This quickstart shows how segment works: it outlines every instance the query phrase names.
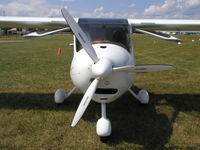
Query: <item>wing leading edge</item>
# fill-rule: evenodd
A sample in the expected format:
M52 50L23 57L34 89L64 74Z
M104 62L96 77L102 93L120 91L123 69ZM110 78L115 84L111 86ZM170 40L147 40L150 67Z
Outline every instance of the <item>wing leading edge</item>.
M165 19L128 19L129 24L135 28L137 28L145 30L187 30L200 31L200 20L185 20ZM15 27L36 28L49 28L53 29L58 28L62 28L66 27L67 24L64 19L64 18L43 17L1 17L0 15L0 28L6 27L11 28ZM75 18L76 22L78 22L78 18Z
M178 31L183 30L200 31L200 20L192 20L172 19L128 19L129 24L133 26L133 28L137 28L145 30L174 30Z
M59 18L43 17L0 17L0 28L5 27L11 28L15 27L28 28L63 28L67 26L67 24L64 19L65 18Z

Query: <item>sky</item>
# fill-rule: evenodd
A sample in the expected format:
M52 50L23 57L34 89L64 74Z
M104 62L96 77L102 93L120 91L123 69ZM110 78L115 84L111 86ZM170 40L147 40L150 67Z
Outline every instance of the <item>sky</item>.
M129 19L133 18L137 19L144 18L152 19L156 18L161 19L200 19L200 0L0 0L0 16L4 15L7 16L23 16L46 17L61 17L60 9L64 7L71 13L73 17L96 17L103 18L101 17L112 18L129 18Z

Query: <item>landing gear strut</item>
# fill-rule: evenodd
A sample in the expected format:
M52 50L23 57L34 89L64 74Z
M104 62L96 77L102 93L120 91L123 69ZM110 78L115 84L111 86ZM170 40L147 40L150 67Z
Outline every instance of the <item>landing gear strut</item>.
M129 92L138 100L140 100L138 101L142 104L148 104L149 102L149 95L147 91L145 90L140 90L138 94L135 94L132 89L129 89Z
M62 89L57 89L54 95L54 100L56 104L62 104L64 101L66 99L78 88L74 87L70 92L66 94L64 90Z

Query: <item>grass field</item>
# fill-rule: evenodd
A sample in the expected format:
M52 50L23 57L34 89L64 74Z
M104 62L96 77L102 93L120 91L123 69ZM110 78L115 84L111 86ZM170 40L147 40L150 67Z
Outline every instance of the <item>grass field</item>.
M142 35L136 35L134 39L135 45L136 64L170 64L175 66L177 70L156 73L144 74L139 74L134 85L135 90L144 88L150 92L150 104L147 106L141 106L128 92L116 101L108 105L108 116L112 123L113 131L111 136L106 143L102 143L96 133L96 122L100 116L100 105L94 102L91 103L79 124L75 128L71 128L70 125L80 101L83 95L77 91L61 106L55 105L53 99L54 91L58 88L62 88L68 91L73 87L69 74L70 65L72 58L72 49L69 45L72 41L72 35L56 35L43 38L25 40L18 37L11 38L7 37L0 37L0 52L0 150L21 150L26 149L35 150L39 149L52 150L84 150L109 149L121 150L125 149L130 150L139 149L157 150L168 149L172 150L185 149L197 150L200 149L200 52L200 36L195 35L181 36L177 36L185 41L182 45L171 42L158 40L148 36ZM57 55L57 48L62 48L62 55ZM7 43L8 40L14 40L13 42ZM16 40L24 40L20 42L16 42ZM156 44L153 44L153 40L156 40ZM190 41L196 39L194 43Z

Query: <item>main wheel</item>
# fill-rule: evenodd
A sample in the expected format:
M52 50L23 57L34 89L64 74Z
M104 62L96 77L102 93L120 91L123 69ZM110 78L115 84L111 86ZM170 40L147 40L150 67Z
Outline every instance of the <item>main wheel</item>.
M66 94L64 90L62 89L57 89L54 95L54 100L56 104L62 104L64 101L66 97Z
M148 104L149 102L149 95L147 91L145 90L140 90L138 94L138 96L140 103L144 104Z

